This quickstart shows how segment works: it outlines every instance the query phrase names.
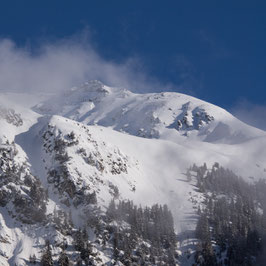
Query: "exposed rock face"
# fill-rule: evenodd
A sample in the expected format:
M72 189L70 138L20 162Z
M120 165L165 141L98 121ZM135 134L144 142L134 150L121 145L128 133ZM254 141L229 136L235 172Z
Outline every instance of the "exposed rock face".
M177 122L176 129L179 131L199 130L206 125L210 123L214 120L214 117L210 115L202 108L198 107L194 108L192 107L190 102L188 102L182 105L182 112L177 118Z
M106 177L123 174L128 175L128 166L130 163L127 156L123 155L119 149L106 147L104 142L100 143L95 141L91 135L87 127L75 122L76 130L68 131L69 130L62 131L55 126L50 124L43 130L42 134L44 155L47 172L47 180L52 190L59 192L60 202L68 206L73 205L77 207L80 205L84 206L97 203L97 195L99 190L99 186L103 186L107 190L111 197L118 194L116 187ZM75 160L79 160L84 167L89 170L86 176L84 171L75 166ZM131 182L128 187L132 187Z
M0 120L1 118L7 121L8 123L18 127L23 125L23 121L20 114L16 113L15 114L15 110L8 108L6 108L2 106L0 106Z

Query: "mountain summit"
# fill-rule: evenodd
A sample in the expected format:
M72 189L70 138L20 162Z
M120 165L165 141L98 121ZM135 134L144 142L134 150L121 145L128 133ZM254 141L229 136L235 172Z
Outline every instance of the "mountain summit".
M125 89L108 87L98 81L93 80L85 83L78 87L73 88L36 106L34 110L42 114L59 115L81 122L88 125L100 125L106 127L110 127L118 131L125 132L132 135L148 138L157 138L170 140L177 143L180 141L180 136L190 139L194 139L209 142L234 144L244 142L253 138L265 135L263 131L251 127L238 120L229 113L223 109L193 97L179 93L169 92L141 94L136 94Z

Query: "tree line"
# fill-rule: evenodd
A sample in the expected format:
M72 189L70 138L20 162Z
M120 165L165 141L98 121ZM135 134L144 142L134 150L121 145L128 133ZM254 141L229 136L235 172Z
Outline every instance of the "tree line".
M220 166L216 162L211 169L207 169L206 164L199 166L194 165L188 170L196 172L197 187L200 192L204 193L205 197L204 207L198 209L199 218L197 223L196 232L196 236L200 241L195 257L196 265L264 265L265 261L265 255L263 251L265 246L266 232L266 195L266 184L264 179L257 182L248 183L231 171Z

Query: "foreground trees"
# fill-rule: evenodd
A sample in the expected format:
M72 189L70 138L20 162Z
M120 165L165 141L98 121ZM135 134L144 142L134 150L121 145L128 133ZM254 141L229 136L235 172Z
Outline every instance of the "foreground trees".
M44 266L50 266L54 265L53 262L51 249L49 240L46 241L46 242L44 251L41 258L41 265Z
M175 265L176 261L175 255L176 241L176 236L174 230L174 224L172 214L166 205L162 206L157 204L150 207L141 208L134 205L132 201L120 201L117 205L112 200L107 211L107 217L111 225L114 221L122 226L113 226L109 227L110 232L113 232L112 241L113 239L113 255L115 260L119 260L126 265L128 265L133 262L137 263L139 265L148 265L164 263L171 265Z
M196 172L197 187L205 196L204 208L199 209L199 217L196 232L196 236L200 241L199 247L195 257L196 262L200 265L264 265L259 263L263 244L262 240L266 235L266 228L265 209L266 203L265 198L266 186L265 181L260 180L259 182L250 184L246 182L231 171L216 164L208 171L206 166L198 167L194 165L190 170Z

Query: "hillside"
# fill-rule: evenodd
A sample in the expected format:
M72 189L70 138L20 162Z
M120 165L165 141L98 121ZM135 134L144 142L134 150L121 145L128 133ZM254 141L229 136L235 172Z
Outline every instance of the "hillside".
M266 133L243 123L221 108L192 97L177 93L143 94L135 94L127 90L108 87L97 81L92 81L58 95L35 95L21 97L17 94L2 94L0 110L1 139L0 188L0 238L1 244L0 265L30 265L30 257L35 255L39 262L49 239L54 260L58 259L62 250L76 263L83 251L72 246L79 229L85 228L94 259L90 258L95 265L122 265L113 261L115 249L112 244L115 238L114 228L120 228L124 232L133 226L125 216L120 223L115 220L111 222L108 213L110 203L114 199L119 211L119 201L133 201L127 207L128 217L135 208L149 206L147 213L161 210L156 204L167 205L173 216L173 224L177 237L171 245L171 250L164 247L159 253L167 254L171 252L178 254L172 264L191 265L191 259L186 259L186 253L193 241L192 249L196 249L195 230L198 219L196 209L204 200L205 195L196 188L196 178L188 176L188 170L193 164L202 165L206 163L209 169L217 162L224 167L231 169L250 183L266 177L265 149L266 141ZM153 240L142 231L143 235L139 234L132 249L136 253L143 245L150 246ZM144 257L139 256L136 260L137 266ZM66 249L62 249L62 243L68 245ZM156 224L156 220L151 218L152 223ZM158 261L160 255L154 255Z

